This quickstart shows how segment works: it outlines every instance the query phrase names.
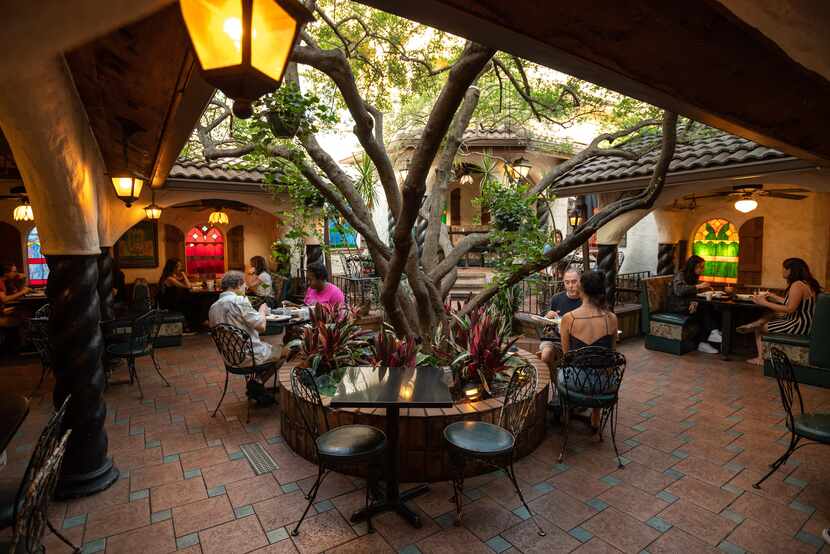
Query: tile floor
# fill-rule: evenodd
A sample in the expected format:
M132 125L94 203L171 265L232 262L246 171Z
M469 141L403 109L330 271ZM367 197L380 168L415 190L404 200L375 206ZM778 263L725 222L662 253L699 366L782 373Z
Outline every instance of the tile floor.
M112 488L94 497L52 504L51 519L86 552L131 553L316 553L401 552L405 553L576 552L749 552L830 552L820 539L821 529L830 525L830 449L816 445L802 449L758 491L750 486L783 450L786 433L775 381L760 376L757 368L696 353L679 357L648 351L636 340L621 345L629 361L621 396L618 442L626 469L617 469L610 441L595 442L583 424L573 422L569 451L563 464L555 461L561 444L561 427L552 422L546 442L531 456L517 463L517 472L534 513L548 534L540 539L504 475L490 474L468 480L465 518L462 526L454 527L449 484L437 483L414 504L425 524L415 530L391 513L375 518L376 534L367 534L365 525L350 525L348 516L362 502L361 481L340 474L328 477L298 538L288 533L306 506L303 498L316 467L294 455L281 439L277 408L253 409L251 424L244 424L245 400L240 378L236 380L217 418L209 417L221 391L224 373L208 337L186 337L184 347L158 350L159 359L173 387L163 387L147 362L139 364L146 400L139 400L137 388L116 384L107 390L109 449L123 477ZM21 474L36 436L47 417L49 399L46 385L35 396L32 414L9 448L9 465L0 472L0 480ZM0 388L31 391L41 371L34 358L0 365ZM257 477L239 451L239 445L259 441L280 467L272 473ZM830 390L802 387L808 409L830 411ZM69 552L53 535L46 538L48 552Z

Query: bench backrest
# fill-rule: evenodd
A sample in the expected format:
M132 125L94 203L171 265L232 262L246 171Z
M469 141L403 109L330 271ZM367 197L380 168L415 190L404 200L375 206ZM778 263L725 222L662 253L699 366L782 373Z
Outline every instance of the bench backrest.
M673 277L672 275L661 276L646 278L641 281L641 303L642 307L641 324L643 333L648 334L650 327L650 317L652 313L657 313L665 310L668 296L668 288Z
M830 334L830 294L824 293L818 295L816 305L812 331L811 332L809 361L811 365L824 368L830 368Z

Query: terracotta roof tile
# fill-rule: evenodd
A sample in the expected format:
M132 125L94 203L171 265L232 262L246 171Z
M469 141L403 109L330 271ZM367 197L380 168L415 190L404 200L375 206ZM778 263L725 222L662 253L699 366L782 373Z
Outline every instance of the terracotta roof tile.
M219 181L226 181L246 183L264 183L266 178L266 168L241 169L217 162L207 162L179 160L170 171L168 179L189 179Z

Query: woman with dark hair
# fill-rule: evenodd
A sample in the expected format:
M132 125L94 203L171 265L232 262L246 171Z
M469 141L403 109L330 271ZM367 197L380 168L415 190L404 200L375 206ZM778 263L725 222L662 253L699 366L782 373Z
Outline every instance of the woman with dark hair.
M246 282L249 294L252 294L263 299L273 298L274 294L272 278L268 269L264 256L254 256L249 260L251 266L246 277Z
M345 304L345 297L342 291L335 285L327 281L328 279L328 270L321 264L315 264L308 266L306 271L307 279L307 288L304 300L304 304L310 306L318 304L323 304L332 306ZM291 305L291 303L284 301L282 305Z
M599 346L610 349L615 349L618 326L617 316L607 307L604 273L597 271L591 271L581 275L579 292L582 302L581 306L565 314L562 318L560 325L561 344L563 353L589 346ZM592 427L599 427L600 409L594 409L591 418Z
M194 332L202 322L198 321L197 311L189 296L191 288L191 284L186 273L182 269L181 262L176 258L170 258L165 264L158 285L158 305L161 309L182 312L189 328L188 333Z
M770 311L754 322L740 326L736 330L741 333L755 333L757 350L758 355L747 362L763 366L761 335L768 333L802 335L810 334L812 327L817 295L822 291L818 282L812 275L806 262L800 258L789 258L783 261L783 276L788 284L784 298L767 292L753 296L753 302L768 309Z
M722 343L722 336L714 321L714 315L709 305L698 303L696 295L701 291L711 288L710 284L699 280L705 268L705 261L701 256L693 255L687 261L683 270L675 274L669 287L667 302L667 310L674 313L691 315L698 325L698 351L713 354L719 351L708 342Z

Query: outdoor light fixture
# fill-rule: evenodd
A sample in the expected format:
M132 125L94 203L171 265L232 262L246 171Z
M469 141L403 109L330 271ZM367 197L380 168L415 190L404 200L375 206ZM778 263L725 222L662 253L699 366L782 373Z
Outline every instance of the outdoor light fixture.
M475 401L479 399L480 395L480 391L479 387L473 384L467 384L463 390L465 396L467 400L471 401Z
M16 207L13 212L13 220L18 222L29 221L34 221L33 211L28 199L24 199L22 204Z
M512 163L505 163L505 169L512 180L522 180L526 179L532 166L529 161L523 157L521 157Z
M574 207L569 214L568 220L572 228L576 228L584 223L584 217L582 211L579 207Z
M249 118L253 114L252 103L261 96L279 87L301 27L313 19L312 13L297 0L179 0L182 14L194 49L201 65L203 76L207 82L219 89L234 101L233 112L238 118Z
M162 211L161 207L155 204L154 199L154 191L151 200L151 204L144 208L147 219L152 220L156 220L160 219Z
M468 174L464 174L466 175L462 175L459 181L461 185L468 185L473 184L474 181L472 176Z
M209 217L208 222L213 225L225 225L229 224L229 219L227 214L220 209L211 213Z
M128 157L128 142L130 137L136 133L143 130L135 123L126 119L118 118L122 131L123 163L123 169L116 173L110 175L115 190L116 196L124 202L127 207L131 207L133 203L139 198L144 182L144 177L135 174L129 170Z
M743 213L748 213L756 209L758 205L758 201L750 197L748 198L743 198L735 202L734 206L736 210L737 210Z

